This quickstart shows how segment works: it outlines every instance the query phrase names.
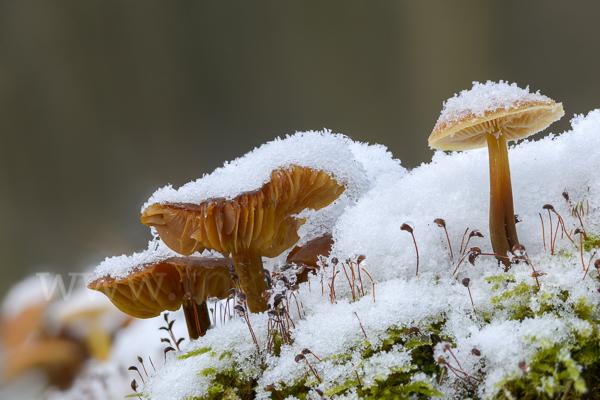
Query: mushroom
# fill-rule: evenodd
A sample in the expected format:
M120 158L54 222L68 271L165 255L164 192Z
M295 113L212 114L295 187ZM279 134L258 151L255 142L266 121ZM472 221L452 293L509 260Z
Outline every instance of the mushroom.
M71 296L67 301L55 302L49 309L47 315L48 332L64 332L71 338L85 344L87 351L97 360L107 360L111 351L114 334L132 320L131 316L127 315L116 309L105 296L96 296L90 298L87 289L82 288L73 292Z
M132 266L128 273L121 276L115 277L110 274L98 274L93 281L89 283L88 288L103 292L119 310L129 315L139 318L150 318L155 317L165 310L174 311L183 306L190 338L195 339L204 335L210 323L206 300L209 295L222 299L226 298L231 287L231 274L228 267L230 260L222 258L204 257L172 257L165 259ZM104 267L101 263L98 270L102 271ZM110 258L103 263L111 263Z
M489 225L492 247L499 261L503 262L507 271L510 267L510 261L506 256L518 242L514 211L507 146L508 141L521 139L540 131L564 115L562 104L538 93L530 93L528 89L521 89L514 84L510 85L504 82L496 83L488 81L485 85L475 82L471 90L463 92L447 101L429 139L430 147L441 150L465 150L487 146L489 153L490 191L490 208Z
M297 230L305 221L294 216L306 208L318 210L332 203L344 192L345 187L325 171L297 165L272 170L270 180L255 190L242 193L230 199L220 198L207 198L194 204L165 202L150 205L143 212L141 219L144 224L155 228L165 244L178 253L185 255L211 248L227 257L231 255L241 288L247 295L248 308L252 312L267 311L267 303L261 294L267 289L262 264L262 257L276 257L299 241Z
M47 380L48 384L64 389L69 387L87 357L87 352L84 345L61 331L53 333L48 331L48 309L53 306L52 300L45 297L40 282L39 277L34 275L20 282L11 289L3 302L2 307L0 326L0 353L3 353L3 377L7 380L16 379L24 373L33 370L39 370Z
M71 340L63 338L49 338L45 337L29 341L9 351L4 363L5 365L4 372L7 379L13 379L29 370L37 369L42 371L48 379L48 383L61 389L65 389L69 387L84 363L85 357L85 351L81 344Z
M303 245L294 247L288 255L286 259L286 263L291 264L289 263L303 264L308 266L317 268L319 267L318 263L321 256L327 258L330 254L333 243L332 234L328 233L309 241ZM297 283L307 282L308 278L308 273L309 269L305 268L297 275Z

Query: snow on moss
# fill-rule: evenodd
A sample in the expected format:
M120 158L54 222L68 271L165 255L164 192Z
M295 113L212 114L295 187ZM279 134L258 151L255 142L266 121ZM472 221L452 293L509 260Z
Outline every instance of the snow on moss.
M481 255L470 264L463 237L466 231L479 229L485 237L472 237L468 247L478 246L485 253L491 252L487 229L489 194L486 150L447 154L438 151L431 162L407 172L381 149L359 146L363 154L373 153L360 161L370 181L356 205L344 208L334 223L334 249L322 273L313 276L294 293L302 305L299 316L295 303L290 304L292 345L282 345L278 355L265 352L269 338L266 314L250 315L250 322L263 353L259 354L246 325L240 318L214 329L190 346L156 373L143 390L152 398L209 397L220 390L215 380L233 374L240 383L247 378L255 388L257 398L276 398L274 390L289 398L320 398L317 389L334 399L384 396L388 392L448 397L459 394L486 399L521 390L568 390L581 391L584 369L592 363L581 349L598 346L598 274L592 266L585 280L583 267L595 261L595 234L600 233L600 184L596 176L600 166L600 109L572 119L573 130L535 142L525 142L509 149L516 209L521 221L516 227L532 264L521 261L505 273L494 257ZM362 275L364 292L356 297L356 286L346 276L360 255L367 257L360 265L376 282ZM552 213L553 239L545 204L552 204L564 221L565 229L556 234L558 217ZM416 276L416 249L411 235L399 228L407 220L412 223L419 254L419 272ZM550 374L540 366L549 359L563 366L566 372ZM573 233L582 223L589 236L586 249L581 250L579 236ZM306 348L323 361L319 361L309 353L305 356L319 377L304 363L294 359ZM453 252L452 259L444 230L433 222L437 217L445 220ZM331 296L331 284L334 268L338 271ZM575 206L579 207L581 220L572 212ZM469 277L469 290L460 282ZM538 271L539 289L532 270ZM521 381L531 383L527 388L519 386ZM198 349L211 348L200 355ZM462 258L458 272L452 275Z

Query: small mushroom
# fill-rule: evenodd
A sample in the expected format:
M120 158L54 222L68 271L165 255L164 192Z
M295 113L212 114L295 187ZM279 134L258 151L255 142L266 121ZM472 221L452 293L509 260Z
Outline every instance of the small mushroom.
M85 290L77 290L68 301L57 302L50 308L48 317L51 321L49 325L55 325L51 330L67 332L69 336L83 343L91 356L98 360L107 360L110 354L114 334L117 330L131 322L131 317L115 309L107 299L101 296L92 299L88 299L89 293Z
M429 138L429 143L432 148L443 150L467 150L487 146L489 154L490 176L490 209L489 226L492 245L495 254L506 256L518 242L514 211L507 145L508 141L521 139L540 131L564 115L562 105L543 95L518 88L515 84L509 85L505 82L495 83L489 81L485 84L475 83L472 90L463 92L447 101L441 114ZM510 261L506 258L497 258L505 264L506 271L510 266Z
M31 370L37 370L46 378L49 385L64 389L69 387L85 361L87 353L84 345L63 332L49 332L47 328L48 311L53 305L52 299L45 298L38 276L32 276L12 287L2 305L0 328L0 352L3 356L3 378L7 381L14 379Z
M267 288L263 272L262 257L276 257L299 241L297 230L305 221L294 216L306 208L318 210L332 203L344 192L345 186L339 183L326 172L296 165L287 168L282 168L272 171L270 180L255 191L243 193L231 199L206 199L195 204L183 203L161 203L151 205L144 210L141 219L143 223L156 229L164 243L177 253L187 255L206 249L211 249L231 257L243 291L248 295L248 307L251 312L267 311L267 304L262 294Z
M85 360L85 350L80 344L68 339L58 338L39 338L36 340L29 341L9 352L4 361L6 379L13 379L26 371L34 369L43 371L47 378L49 383L62 389L69 387L77 374L80 370Z
M190 338L195 339L205 334L207 329L210 325L210 320L206 300L209 295L222 299L227 298L228 292L231 287L231 274L227 266L232 262L224 258L200 257L172 257L159 261L138 265L133 265L129 273L117 278L107 275L96 276L94 280L88 284L88 288L102 292L107 296L118 309L127 314L139 318L150 318L155 317L165 310L175 311L183 306ZM111 258L104 262L109 263Z
M309 241L303 245L294 247L288 255L286 259L286 263L298 263L318 268L319 257L321 256L327 258L330 254L333 243L333 239L331 234L326 234ZM304 270L298 275L297 280L298 283L307 282L309 269L304 268Z

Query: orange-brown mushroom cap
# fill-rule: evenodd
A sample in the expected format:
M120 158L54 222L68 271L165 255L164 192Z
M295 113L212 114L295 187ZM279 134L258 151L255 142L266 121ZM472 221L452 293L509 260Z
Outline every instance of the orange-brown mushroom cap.
M440 117L428 140L431 147L440 150L465 150L485 147L487 143L486 134L502 131L508 141L521 139L543 130L553 122L561 118L564 114L562 103L555 103L551 98L544 98L523 101L512 107L501 107L496 109L484 111L483 115L478 115L466 109L459 118L447 120Z
M296 246L288 255L285 262L292 263L301 263L316 267L321 257L327 258L331 251L334 242L331 234L328 233L311 240L301 246Z
M321 257L327 258L331 251L334 242L332 235L329 233L311 240L302 246L296 246L288 255L286 259L286 263L299 263L314 267L319 267L318 263ZM300 283L308 281L308 275L309 269L305 268L297 277L297 282Z
M199 204L156 204L146 208L141 218L143 224L155 227L164 243L177 253L188 255L207 249L215 250L227 256L233 253L240 253L251 247L256 247L265 257L276 257L296 243L299 239L297 232L303 221L292 216L307 208L318 210L332 203L342 194L346 188L325 172L298 166L272 171L270 181L254 192L244 193L230 200L220 199L209 199Z
M55 385L63 389L67 388L71 383L80 369L85 359L85 353L83 348L77 343L68 339L54 338L39 338L41 339L27 342L9 351L5 360L5 374L8 379L12 379L18 376L27 370L34 369L39 369L45 372L50 384Z
M345 187L336 181L334 177L325 172L306 167L294 165L293 166L276 170L271 173L271 180L255 191L241 194L230 200L222 199L209 199L198 204L154 204L147 208L141 217L142 223L154 227L165 244L178 253L186 255L206 249L216 250L225 256L232 256L242 289L247 293L249 309L254 312L266 310L266 303L260 294L267 288L262 273L261 256L276 257L299 241L297 231L304 221L294 215L307 208L318 210L332 203L344 192Z
M182 305L186 292L191 292L197 304L204 302L209 295L222 299L227 297L228 291L231 287L231 274L227 266L232 261L222 258L198 257L173 257L156 263L141 265L128 275L117 279L110 277L101 277L89 283L88 288L103 292L119 310L129 315L139 318L148 318L155 317L165 310L172 311L178 310Z

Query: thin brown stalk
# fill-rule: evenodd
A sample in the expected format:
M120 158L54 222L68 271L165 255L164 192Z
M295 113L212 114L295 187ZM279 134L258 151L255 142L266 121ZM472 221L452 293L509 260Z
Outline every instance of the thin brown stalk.
M371 281L373 290L373 297L375 303L375 284L372 278L368 272L363 268L361 268L367 275Z
M250 323L247 313L244 313L244 316L250 332L256 347L259 355L261 355L261 351L257 340Z
M541 213L539 213L540 218L542 226L543 239L544 251L546 251L545 235L545 231L544 226L543 219L541 215Z
M362 391L362 384L360 380L358 372L354 364L352 363L351 363L353 366L355 370L355 372L358 382L360 390Z
M335 302L336 298L334 282L336 277L339 273L339 271L335 271L332 278L331 282L332 283L328 285L330 288L330 299L332 304Z
M458 253L463 254L463 245L465 237L466 236L469 229L468 226L463 235L461 243L460 252ZM465 244L464 249L465 252L467 248L467 247Z
M574 242L573 240L568 233L565 227L564 221L560 215L555 211L557 210L552 209L552 211L556 214L559 219L560 224L562 225L563 231L567 236L572 243L574 244ZM587 238L585 234L584 233L584 237L587 241Z
M591 266L591 261L596 254L596 251L594 251L594 252L590 258L588 262L588 266L586 270L584 276L582 280L586 280L585 279L588 273L589 269ZM599 274L600 276L600 272L599 270ZM595 261L598 262L598 261L599 260Z
M552 235L553 230L553 226L552 222L550 209L548 209L549 218L550 222L550 239L551 255L554 255L554 250L553 233Z
M458 270L459 267L464 260L469 254L467 252L461 259L458 264L453 273L452 276L454 276Z
M359 324L361 328L366 339L368 340L368 338L364 329L361 322L359 317L358 316L356 312L353 313L356 315L356 316L359 322Z
M361 271L361 267L357 263L358 274L360 285L361 296L364 296L364 286L362 282L362 279L360 271Z
M583 256L583 238L581 234L580 237L580 249L581 259L584 272L586 269Z
M356 301L356 297L353 283L351 282L349 277L348 276L344 263L342 263L342 266L346 276L349 283L350 288L352 293L352 297L353 301Z

